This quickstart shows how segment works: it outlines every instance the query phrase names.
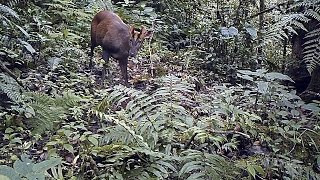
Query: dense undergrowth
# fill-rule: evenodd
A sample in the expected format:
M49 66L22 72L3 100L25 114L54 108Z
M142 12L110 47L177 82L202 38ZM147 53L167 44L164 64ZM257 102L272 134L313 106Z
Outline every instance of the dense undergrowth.
M137 4L126 3L112 6L127 22L147 25L154 30L154 38L147 42L137 58L130 61L129 68L131 88L120 85L120 75L117 62L111 61L109 65L110 72L103 88L99 84L102 63L100 56L95 57L97 64L93 70L88 69L88 47L90 21L97 10L106 5L110 8L111 4L91 1L58 0L47 2L33 1L29 3L19 0L0 4L1 19L6 26L1 27L1 63L5 63L7 67L16 67L17 79L2 70L0 76L0 179L143 179L303 179L320 179L320 137L320 101L304 102L288 84L292 81L288 76L265 69L268 67L250 68L258 57L254 55L255 47L268 47L267 40L263 46L247 36L254 36L253 28L247 24L237 39L233 37L234 29L229 29L227 35L217 30L220 19L213 20L204 25L198 18L208 18L202 9L198 5L181 1L174 2L161 1L163 4L141 2ZM266 48L266 60L280 61L282 56ZM186 24L196 28L189 32L190 39L176 39L184 36ZM164 13L156 12L164 3L167 8ZM171 12L175 19L164 14ZM198 16L191 17L193 12L197 12ZM240 41L246 40L246 44L242 46ZM179 6L183 14L176 11ZM184 15L191 18L183 20ZM210 9L210 4L204 4ZM194 1L201 3L208 1Z

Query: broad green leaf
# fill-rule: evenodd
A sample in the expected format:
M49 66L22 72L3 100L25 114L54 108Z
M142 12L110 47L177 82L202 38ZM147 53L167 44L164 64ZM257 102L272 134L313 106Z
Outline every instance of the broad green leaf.
M144 10L145 13L148 13L153 12L153 8L151 7L145 7Z
M152 167L159 170L159 172L160 170L162 174L168 174L168 171L163 167L159 164L152 164L151 167Z
M6 134L10 134L14 132L15 131L11 128L6 128L5 131Z
M240 78L245 79L243 80L253 81L253 77L250 76L245 74L241 74L237 73L237 76Z
M257 165L253 165L254 169L261 175L264 175L264 171L262 167Z
M21 174L22 175L26 175L31 172L32 172L32 169L34 165L33 163L25 162L24 162L20 160L16 160L13 165L13 167L17 173Z
M21 138L19 137L17 137L10 140L10 141L13 145L15 143L22 144Z
M94 146L98 146L99 145L99 141L94 137L93 136L89 136L88 138L88 142L89 140Z
M271 73L266 73L265 77L266 77L267 80L271 80L272 81L277 79L278 80L287 80L293 82L295 82L288 76L280 73L274 72L269 72Z
M59 143L56 141L51 141L46 144L48 146L53 146Z
M305 104L301 107L307 110L309 110L316 114L320 112L320 106L318 104L314 103L308 103L310 104Z
M64 149L68 150L71 154L72 153L74 152L73 146L69 144L65 144L63 145Z
M12 168L8 166L4 165L0 165L0 175L2 175L11 179L12 180L16 180L20 179L19 174Z
M245 30L247 31L247 33L252 37L250 38L254 40L257 39L257 36L258 38L256 27L255 29L252 25L246 24L245 26Z
M162 180L163 176L162 178L162 173L156 169L154 168L149 168L149 171L155 175L159 178L161 178Z
M44 173L32 173L27 175L26 174L26 178L29 180L45 180L45 176Z
M228 30L230 35L233 36L238 36L239 34L238 29L236 27L232 26L231 27L230 26Z
M251 164L248 164L247 166L247 170L252 177L255 177L256 176L256 172L254 168Z
M49 169L58 165L59 164L60 164L62 159L60 158L52 158L47 160L34 165L33 167L33 171L36 172L41 173L48 170Z

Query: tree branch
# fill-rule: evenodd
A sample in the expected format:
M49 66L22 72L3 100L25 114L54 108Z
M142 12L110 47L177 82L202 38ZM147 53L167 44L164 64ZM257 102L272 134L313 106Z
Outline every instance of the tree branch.
M295 2L293 1L287 1L289 2L284 2L271 7L272 8L266 9L264 10L259 12L256 14L250 16L249 19L251 19L260 15L271 11L275 9L276 8L280 8L280 6L289 5L293 4Z

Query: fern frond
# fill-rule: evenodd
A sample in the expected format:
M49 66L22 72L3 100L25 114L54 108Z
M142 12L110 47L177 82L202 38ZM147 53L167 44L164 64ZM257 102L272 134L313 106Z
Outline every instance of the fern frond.
M228 179L232 177L234 177L234 171L236 168L226 161L220 156L219 155L204 153L199 151L193 150L188 150L181 153L184 157L183 160L184 158L183 166L179 172L179 178L190 179L224 179L224 178Z
M66 111L61 107L47 107L49 106L36 102L35 102L28 104L34 109L35 113L35 116L29 119L29 122L30 124L33 128L33 133L43 134L46 130L53 130L54 126L54 123L62 118Z
M318 0L303 0L302 2L298 2L292 5L291 9L302 7L305 7L310 8L319 6L320 1Z
M111 119L113 123L123 127L115 130L124 132L127 131L131 133L126 137L136 138L135 141L142 143L147 143L152 148L154 148L160 137L166 141L170 142L174 138L175 134L182 132L193 126L194 122L193 116L189 113L185 107L192 106L193 102L191 99L193 96L193 87L189 84L176 77L169 77L162 78L158 81L161 87L150 94L140 91L122 86L117 86L113 87L111 92L104 98L98 106L97 110L106 110L112 106L124 108L122 111L118 111L118 117L104 117L98 114L103 112L99 112L97 115L103 119ZM122 140L125 144L129 143L128 139L123 139L123 135L121 135L118 140L122 139ZM116 139L110 135L106 138L111 138ZM124 121L116 120L118 119L122 119Z
M28 3L27 0L11 0L4 3L4 4L10 7L16 7L23 4Z
M141 165L136 166L136 168L132 169L128 172L126 172L127 176L127 179L136 179L142 175L143 173L143 177L148 177L148 179L164 179L169 176L170 172L177 172L175 162L179 162L179 159L172 156L169 156L160 152L157 152L151 151L147 149L142 149L138 148L133 151L142 160L140 164Z
M288 37L287 33L290 33L297 34L296 28L297 29L303 29L304 31L308 31L304 25L304 23L308 22L309 20L310 19L303 14L299 13L294 13L292 14L287 14L281 17L279 21L275 23L267 29L265 35L264 33L262 44L259 46L263 45L264 46L272 42L279 42L279 40L288 39ZM284 31L287 30L287 32Z
M306 62L309 73L312 73L313 70L320 65L320 30L316 28L316 29L306 34L305 38L308 39L303 45L303 60Z
M35 112L34 116L29 119L28 123L32 126L33 130L33 133L39 133L39 134L43 133L47 130L53 130L54 126L54 123L62 118L66 112L64 108L56 106L53 98L43 93L26 93L26 98L28 106L32 108Z
M37 133L41 134L47 130L53 130L56 123L60 122L62 118L64 118L69 109L79 105L81 98L69 92L63 93L63 96L51 97L43 93L37 93L29 92L24 94L27 96L25 97L26 105L32 108L34 112L34 116L29 119L29 123L33 129L33 133Z
M320 36L320 28L318 28L314 29L314 30L307 33L305 37L305 39L310 39L308 38L313 39L315 39Z
M320 22L320 16L319 12L315 11L311 9L309 9L307 10L303 13L307 16L311 17Z
M144 142L144 141L143 137L137 134L136 133L131 127L133 125L129 125L129 123L106 114L98 111L94 111L95 114L101 119L107 121L112 122L116 125L115 126L111 126L107 128L108 134L107 132L102 140L102 144L107 144L112 142L115 143L125 144L128 145L134 143L139 145L140 146L144 147L148 147L148 144Z
M62 107L66 109L71 108L75 106L79 106L79 102L83 99L70 92L65 92L61 94L63 95L62 96L58 96L54 99L54 103L57 107L58 106Z
M22 93L22 89L21 87L13 78L2 73L0 73L0 92L2 92L6 94L8 98L12 100L15 103L22 102L23 97Z
M19 19L19 16L18 15L14 10L7 6L2 4L0 4L0 14L9 16L13 17L17 19Z

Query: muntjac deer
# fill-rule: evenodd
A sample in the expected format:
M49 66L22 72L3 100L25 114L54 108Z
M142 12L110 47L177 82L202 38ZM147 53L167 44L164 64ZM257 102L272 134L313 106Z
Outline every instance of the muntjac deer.
M150 36L151 32L144 27L143 26L140 32L134 30L134 28L125 24L118 15L110 11L104 10L95 15L92 21L91 26L91 40L90 67L92 68L93 64L92 60L94 52L94 48L100 45L102 48L103 52L102 56L107 64L110 56L118 60L121 72L126 86L128 86L128 76L127 71L128 57L135 57L143 42L145 38ZM104 65L102 73L102 84L105 79L106 70L106 66Z

